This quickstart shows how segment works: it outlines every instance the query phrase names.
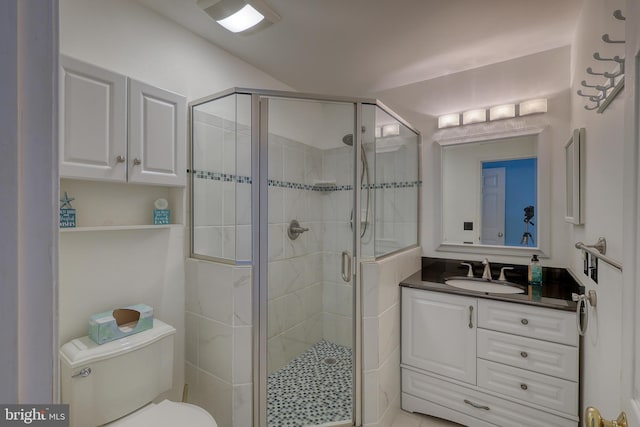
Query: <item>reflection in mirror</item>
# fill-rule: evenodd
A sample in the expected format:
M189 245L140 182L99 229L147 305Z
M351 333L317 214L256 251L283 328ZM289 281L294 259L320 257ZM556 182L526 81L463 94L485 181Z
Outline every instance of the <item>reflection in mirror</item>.
M537 138L534 134L520 137L444 146L442 150L442 204L443 244L459 244L537 248L539 244L537 236L536 218L538 201L537 156Z

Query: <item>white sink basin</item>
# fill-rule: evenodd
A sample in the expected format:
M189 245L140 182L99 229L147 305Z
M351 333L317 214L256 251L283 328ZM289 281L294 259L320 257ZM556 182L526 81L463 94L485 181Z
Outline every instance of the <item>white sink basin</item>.
M486 280L455 278L445 280L445 284L458 288L472 291L499 294L516 294L525 293L525 290L520 287L502 282L490 282Z

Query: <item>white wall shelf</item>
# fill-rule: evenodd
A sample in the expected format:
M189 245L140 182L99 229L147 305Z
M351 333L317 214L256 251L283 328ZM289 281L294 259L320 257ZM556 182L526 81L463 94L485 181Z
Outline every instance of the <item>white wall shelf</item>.
M167 225L125 225L103 226L89 226L69 228L61 228L60 233L77 232L109 231L137 230L154 229L164 229L180 227L185 227L181 224L169 224Z

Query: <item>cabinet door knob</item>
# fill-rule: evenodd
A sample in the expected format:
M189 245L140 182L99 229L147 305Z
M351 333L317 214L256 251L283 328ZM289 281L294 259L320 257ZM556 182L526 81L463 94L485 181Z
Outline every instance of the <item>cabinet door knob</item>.
M84 378L90 375L92 371L93 370L89 367L86 367L84 368L76 374L71 376L71 378L75 378L78 377Z
M527 390L528 388L527 384L523 383L520 386L522 390Z
M125 161L125 157L121 155L118 155L116 158L116 162L119 163L124 163Z
M469 306L469 322L468 326L471 330L473 327L473 306Z
M526 358L528 357L528 353L524 351L520 352L520 354L522 358Z
M141 163L142 163L140 159L136 158L133 160L133 164L136 165L141 165Z
M521 319L521 323L524 325L528 325L528 323L529 323L527 319Z

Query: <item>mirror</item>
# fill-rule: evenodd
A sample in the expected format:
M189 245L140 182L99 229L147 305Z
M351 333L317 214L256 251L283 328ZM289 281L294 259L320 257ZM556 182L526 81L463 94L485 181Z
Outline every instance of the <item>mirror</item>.
M570 223L578 225L584 223L584 197L583 193L584 189L585 170L585 128L573 130L573 136L565 146L566 178L566 191L565 220Z
M545 209L538 209L544 204L538 194L543 177L539 176L539 133L532 133L470 142L442 144L441 153L441 245L439 250L451 250L471 252L502 253L504 249L512 250L523 249L530 255L533 248L536 253L541 249L539 227L540 216L544 214Z

